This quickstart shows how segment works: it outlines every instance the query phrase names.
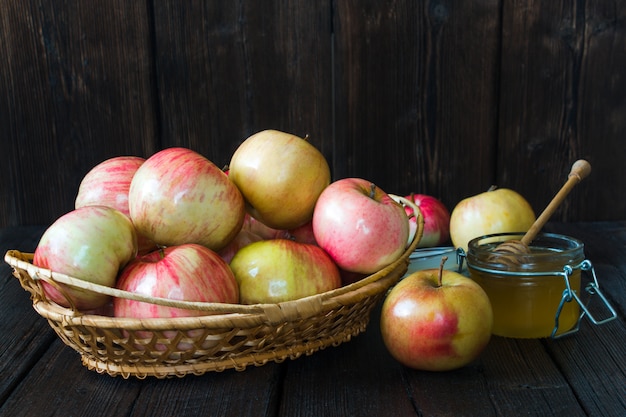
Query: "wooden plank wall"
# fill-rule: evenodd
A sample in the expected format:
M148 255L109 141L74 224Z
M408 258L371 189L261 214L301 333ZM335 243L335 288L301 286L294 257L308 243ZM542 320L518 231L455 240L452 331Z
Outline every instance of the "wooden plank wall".
M413 191L436 195L451 209L461 199L480 192L494 184L519 190L539 213L565 180L572 161L584 157L593 164L593 175L576 189L554 218L561 221L625 219L626 158L626 1L558 1L486 0L469 2L396 0L254 1L0 0L0 137L3 155L0 165L0 225L47 224L71 209L80 179L94 165L107 158L128 153L145 157L168 146L187 146L203 154L218 165L226 165L238 144L252 133L269 127L307 136L329 158L335 179L350 176L367 178L389 192L401 194Z

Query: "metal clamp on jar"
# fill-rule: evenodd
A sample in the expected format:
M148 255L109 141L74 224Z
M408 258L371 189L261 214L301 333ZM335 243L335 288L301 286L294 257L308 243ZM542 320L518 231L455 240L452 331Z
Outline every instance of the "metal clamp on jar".
M581 241L567 236L547 233L538 235L529 247L530 253L515 254L515 261L511 262L511 255L493 250L501 243L513 239L519 239L524 233L505 233L479 237L469 241L467 254L460 247L457 251L461 263L466 259L470 277L480 284L490 298L494 314L493 334L506 337L521 338L541 338L546 337L557 338L577 332L582 318L586 316L593 324L600 325L616 318L617 314L601 291L592 263L584 257L584 245ZM589 295L588 303L595 293L609 313L608 317L601 319L595 317L581 298L581 271L587 272L592 277L584 288Z

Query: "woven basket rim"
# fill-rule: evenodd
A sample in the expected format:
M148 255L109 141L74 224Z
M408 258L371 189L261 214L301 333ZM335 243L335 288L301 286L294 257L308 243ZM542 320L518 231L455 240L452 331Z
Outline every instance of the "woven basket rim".
M74 325L84 325L108 328L153 329L179 328L183 329L204 327L209 324L213 326L223 323L225 327L231 327L234 323L238 325L245 323L266 323L271 325L314 316L320 313L342 305L348 305L358 300L385 290L395 283L384 281L390 274L400 268L407 269L410 255L417 247L423 235L424 219L418 206L405 198L390 194L397 202L411 207L417 219L417 229L413 239L399 258L380 270L353 283L325 292L285 302L247 305L243 304L214 303L181 301L149 297L91 283L60 273L32 265L33 254L13 249L7 250L4 261L14 268L25 271L39 286L38 297L33 297L33 307L45 318ZM47 299L41 287L41 280L56 283L63 283L98 293L168 306L206 311L206 315L190 317L162 318L137 318L115 317L83 313L74 308L66 308Z
M197 328L226 321L234 323L245 321L273 324L313 315L336 306L349 304L354 301L385 289L394 283L384 282L390 273L401 267L408 268L408 258L414 245L412 243L401 257L383 269L356 282L337 289L299 299L272 304L257 304L249 305L210 303L201 303L210 308L214 307L217 313L191 317L161 318L140 318L114 317L85 313L61 306L47 299L34 300L33 306L43 317L57 321L65 321L69 324L78 324L102 327L110 327L136 329ZM4 258L12 266L24 270L36 281L32 276L42 269L31 264L32 254L9 249ZM297 308L305 303L310 305L314 303L317 307L313 309ZM58 275L52 272L51 279ZM232 306L234 310L227 310ZM303 314L307 310L311 312Z

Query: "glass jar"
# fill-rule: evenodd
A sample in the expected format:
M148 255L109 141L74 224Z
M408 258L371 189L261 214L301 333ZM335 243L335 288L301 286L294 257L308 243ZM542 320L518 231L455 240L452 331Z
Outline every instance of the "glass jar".
M553 336L566 332L576 326L580 318L580 310L578 302L563 302L569 291L580 294L581 280L581 263L585 260L583 242L567 236L546 233L538 235L530 246L530 254L513 255L493 251L500 243L510 240L520 240L524 233L507 233L480 237L469 241L466 257L467 265L470 275L486 292L491 302L494 315L493 334L506 337L519 338L539 338Z

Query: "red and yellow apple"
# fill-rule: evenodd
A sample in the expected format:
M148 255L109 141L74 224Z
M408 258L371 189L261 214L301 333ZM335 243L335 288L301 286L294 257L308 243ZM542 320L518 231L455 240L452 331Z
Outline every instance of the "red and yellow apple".
M229 263L237 252L244 247L254 242L260 241L264 239L256 234L248 230L242 229L228 245L217 252L223 260L227 263Z
M245 213L245 204L241 193L224 172L205 157L190 149L177 147L165 149L154 154L146 160L133 176L129 192L129 204L130 216L138 231L161 246L173 246L189 243L201 244L215 251L222 249L233 239L241 229Z
M291 134L274 130L264 130L249 137L235 150L229 165L229 176L241 191L247 203L247 210L256 219L271 228L283 230L297 227L311 220L316 201L321 192L330 182L330 169L324 155L307 140Z
M131 181L135 173L145 160L144 158L135 156L118 156L106 160L93 167L82 179L79 188L75 201L75 208L79 208L84 206L101 205L109 206L118 210L129 216L128 199L128 194Z
M424 219L424 229L422 237L416 247L420 248L435 247L447 242L450 236L450 213L446 206L437 198L429 195L412 193L405 198L418 206ZM411 217L409 221L410 227L409 242L411 242L417 230L417 222L415 217ZM414 210L407 204L404 208L409 216Z
M160 249L136 258L122 270L117 283L118 289L147 296L182 301L212 302L219 303L239 303L239 290L233 274L228 265L219 255L204 246L196 244L184 244ZM165 306L118 297L113 300L114 315L118 317L145 318L166 317L185 317L207 315L206 311Z
M259 221L246 212L244 219L244 222L241 229L259 236L263 239L270 239L281 238L286 237L287 233L285 230L275 229L268 226Z
M467 251L469 241L474 238L490 234L513 232L525 232L529 229L536 219L534 211L528 202L518 193L510 189L500 188L487 191L464 199L455 206L451 214L450 223L450 235L453 245L458 248L462 248Z
M137 239L136 232L128 216L113 208L104 206L85 206L66 213L49 226L43 234L34 253L33 264L80 280L111 287L115 285L118 273L137 253ZM67 307L71 307L70 300L78 310L91 310L103 306L109 300L109 296L59 283L60 291L54 286L42 280L43 287L47 297L58 304Z
M384 343L391 355L402 364L413 369L433 371L444 371L463 367L477 358L489 342L493 324L493 314L491 305L487 295L478 284L469 278L453 271L443 269L444 258L440 269L429 269L416 272L401 280L388 294L382 306L380 327Z
M292 229L286 231L283 237L286 238L291 239L297 242L318 245L314 235L312 224L312 220L296 228Z
M268 303L275 303L293 300L338 288L342 284L338 268L324 251L317 246L293 241L288 239L272 239L252 243L239 250L231 260L230 266L239 285L241 303L245 304Z
M130 217L128 198L131 181L138 168L145 162L144 158L136 156L117 156L106 160L93 167L81 180L75 201L75 208L80 208L85 206L102 205L114 208ZM156 244L138 232L138 253L143 254L156 249Z
M406 249L409 233L409 222L403 206L390 197L387 193L369 181L359 178L344 178L330 184L320 195L315 208L312 225L315 239L320 247L324 249L342 270L366 274L374 273L398 259Z

